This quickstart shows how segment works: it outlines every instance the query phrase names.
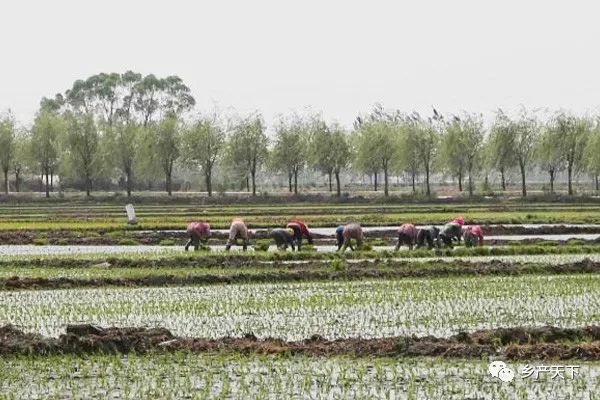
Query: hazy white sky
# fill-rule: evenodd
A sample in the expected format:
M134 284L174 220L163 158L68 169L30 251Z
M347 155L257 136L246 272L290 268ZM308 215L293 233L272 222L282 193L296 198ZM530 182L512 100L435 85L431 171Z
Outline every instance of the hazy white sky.
M1 7L0 111L10 107L22 123L30 122L42 97L65 91L73 81L100 72L122 72L129 69L164 76L176 73L190 86L201 110L211 109L215 103L221 108L233 107L240 112L262 111L268 124L276 114L302 110L307 106L349 127L358 112L367 112L375 102L406 111L415 109L428 114L431 104L446 112L469 110L491 115L498 106L512 108L521 104L531 107L567 108L580 112L596 110L600 103L599 7L592 1L461 0L449 1L314 1L257 0L243 1L39 0L4 1Z

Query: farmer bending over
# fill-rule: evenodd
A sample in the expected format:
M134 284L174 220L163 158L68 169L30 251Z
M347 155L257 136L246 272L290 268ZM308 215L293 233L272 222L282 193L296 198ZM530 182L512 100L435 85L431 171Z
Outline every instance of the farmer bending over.
M278 250L286 250L288 246L291 246L293 252L295 249L295 241L294 230L290 228L278 228L271 231L270 237L275 240Z
M198 251L200 243L207 244L208 239L211 235L210 225L205 222L190 222L187 227L187 233L190 237L189 241L185 244L185 251L188 251L190 245L193 245L195 251Z
M356 240L357 245L357 249L360 250L362 246L362 243L364 238L362 229L359 223L350 223L345 226L336 228L336 234L338 245L338 250L345 251L349 246L351 250L354 250L350 243L352 239ZM340 228L342 229L340 234Z
M482 229L478 224L473 226L469 226L463 229L463 236L465 243L466 247L482 246L483 244L484 237Z
M453 221L446 224L441 230L439 235L443 242L446 246L452 248L452 241L456 239L460 245L461 234L462 235L461 225L458 223Z
M225 250L229 251L231 247L234 243L237 244L237 240L240 239L242 240L243 251L246 251L249 243L249 233L247 228L244 222L241 218L236 218L232 220L230 228L229 238L226 245Z
M430 227L424 227L419 229L417 235L416 244L417 242L417 249L423 247L426 241L429 250L433 249L434 244L436 248L440 248L439 237L440 230L436 227L432 226Z
M292 229L294 232L294 239L298 248L298 251L300 251L302 243L302 238L306 238L309 244L313 243L312 237L309 231L307 225L303 221L298 219L295 219L288 223L286 227Z
M395 248L397 252L401 246L405 244L409 247L409 250L412 250L417 238L417 231L416 227L412 224L404 224L399 227L398 232L398 242Z

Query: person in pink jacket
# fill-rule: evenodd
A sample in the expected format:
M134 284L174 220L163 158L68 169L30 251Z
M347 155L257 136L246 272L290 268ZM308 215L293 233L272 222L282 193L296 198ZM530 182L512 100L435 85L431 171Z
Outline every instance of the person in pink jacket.
M242 239L243 251L246 251L249 243L249 232L244 222L241 218L234 218L230 226L230 231L228 240L225 249L227 251L229 251L232 245L236 243L238 239Z
M416 242L417 236L417 231L416 227L412 224L404 224L399 227L398 232L398 241L395 249L397 252L402 245L407 245L411 251Z
M484 237L482 229L479 225L474 225L463 228L463 236L466 246L469 247L478 246L476 245L482 246L483 244Z
M185 251L188 251L189 247L193 245L196 252L199 248L200 242L206 245L208 239L211 235L211 231L209 223L204 222L190 222L187 227L187 232L190 238L185 247Z
M352 251L353 249L351 242L353 238L356 242L358 251L362 248L364 237L362 229L359 223L351 223L344 226L340 226L336 229L336 233L338 246L338 251L343 253L349 246Z

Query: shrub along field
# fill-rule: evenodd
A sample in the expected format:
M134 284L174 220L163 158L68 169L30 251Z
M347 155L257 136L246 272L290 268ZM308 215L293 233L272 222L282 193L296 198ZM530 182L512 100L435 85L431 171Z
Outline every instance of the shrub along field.
M123 205L81 202L72 206L55 201L47 206L36 203L0 206L0 246L0 266L0 360L6 367L0 387L0 398L48 398L73 396L83 398L413 398L596 398L600 384L600 247L595 240L554 240L487 242L483 247L430 250L392 251L394 232L367 231L368 250L340 254L321 251L333 242L332 234L319 234L315 246L296 253L259 251L267 242L262 235L252 241L256 251L224 253L215 247L205 251L182 253L185 234L160 234L157 229L184 229L189 220L208 220L215 228L227 228L232 216L242 216L255 231L283 225L293 216L303 217L311 227L330 227L357 219L365 226L396 226L403 222L441 224L461 214L469 223L559 223L565 226L484 227L486 234L561 233L600 233L600 227L569 224L600 224L600 204L507 203L503 204L336 204L300 203L239 206L142 204L136 208L140 225L127 226ZM487 373L488 362L502 359L517 371L527 365L557 364L581 366L577 379L552 380L547 375L536 382L517 375L512 383L504 384ZM223 244L224 233L217 234L211 244Z

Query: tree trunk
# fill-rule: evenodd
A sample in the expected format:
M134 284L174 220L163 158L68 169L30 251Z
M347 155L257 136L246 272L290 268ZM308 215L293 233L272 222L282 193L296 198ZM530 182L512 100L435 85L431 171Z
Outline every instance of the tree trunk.
M527 196L526 183L526 177L525 166L522 164L520 164L520 168L522 181L522 197L526 197Z
M384 196L387 197L389 196L388 179L388 169L386 164L384 167Z
M554 194L554 170L549 170L550 180L550 193L553 194Z
M374 173L374 191L378 191L378 173Z
M596 194L598 194L600 188L599 183L599 178L597 174L595 177L595 186Z
M504 168L500 168L501 178L501 183L503 192L504 191L506 191L506 186L505 173Z
M166 173L165 188L168 195L168 196L172 196L171 183L171 174L168 172Z
M469 175L468 180L469 196L472 197L473 195L473 189L472 174L472 170L470 167L468 171Z
M292 175L293 175L291 171L288 171L288 187L290 194L293 190L292 185Z
M212 170L211 168L207 168L205 172L205 180L207 192L209 197L212 197Z
M340 197L341 195L341 188L340 179L340 175L339 171L336 171L335 174L336 182L337 196Z
M461 192L463 191L462 184L462 169L459 169L458 174L458 178L459 192Z
M5 194L8 194L9 192L9 185L8 174L8 170L4 170L4 178Z
M429 165L426 165L426 193L429 198L431 194L430 187L430 183L429 179L430 171Z
M329 186L329 190L330 192L334 191L332 189L332 173L330 170L328 174Z
M88 173L86 173L86 197L90 197L91 191L91 180Z
M412 191L414 195L416 192L415 175L416 175L414 171L412 171L411 173L412 177L411 175L412 181Z
M45 173L46 177L45 194L46 198L49 198L50 196L50 182L49 175L50 173L48 169L46 169Z
M297 195L298 193L298 171L296 168L294 171L294 194Z
M573 195L572 180L572 164L569 164L567 170L568 168L568 194L569 196Z
M246 186L248 194L250 192L250 188L249 177L250 176L246 175Z
M129 170L127 171L126 172L126 184L127 196L130 197L131 197L132 191L132 179L131 175L132 175L130 170Z
M172 196L172 177L173 161L170 161L166 169L166 181L165 183L168 196Z
M53 188L54 174L52 168L50 171L50 191L53 192Z
M17 169L17 171L15 171L15 189L17 193L20 192L20 173Z
M44 170L42 169L41 177L40 178L40 183L39 190L41 193L44 189L43 190L44 184Z
M256 177L256 172L254 169L252 172L251 170L252 186L252 195L255 196L256 196L256 182L255 175Z

